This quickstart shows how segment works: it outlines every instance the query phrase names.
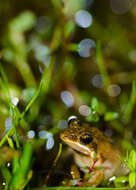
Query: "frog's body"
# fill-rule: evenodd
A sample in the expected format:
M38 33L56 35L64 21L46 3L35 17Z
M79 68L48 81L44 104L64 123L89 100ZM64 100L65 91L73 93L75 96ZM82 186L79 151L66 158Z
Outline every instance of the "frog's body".
M71 147L74 151L74 156L76 164L84 174L88 173L90 174L90 178L89 179L84 177L82 181L82 185L95 186L99 185L104 179L108 179L110 177L114 175L121 175L126 173L128 169L121 168L121 162L119 156L119 151L112 146L107 137L103 135L103 134L99 129L95 127L81 126L81 125L77 119L72 119L70 123L70 128L65 131L60 136L63 141ZM72 170L72 175L75 179L80 174L74 174Z

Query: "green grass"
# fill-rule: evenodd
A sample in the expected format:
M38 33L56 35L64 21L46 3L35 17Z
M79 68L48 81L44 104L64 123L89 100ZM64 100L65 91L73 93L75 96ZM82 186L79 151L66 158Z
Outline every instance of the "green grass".
M32 171L28 168L31 168L32 147L32 144L30 143L26 143L23 150L21 157L19 160L15 157L13 161L13 171L12 176L9 171L4 165L5 164L1 162L2 172L6 182L5 190L9 190L7 189L13 190L17 189L19 190L23 190L31 178L32 176ZM0 73L2 74L1 87L2 88L4 88L4 91L7 98L7 105L12 113L11 114L13 124L12 126L4 136L0 142L0 148L7 140L8 142L10 147L13 148L14 148L13 142L11 138L10 138L14 133L15 137L16 145L17 149L20 149L20 145L18 137L17 127L18 127L21 121L39 95L41 90L42 84L42 79L39 86L39 87L35 93L35 94L22 113L20 113L17 107L12 104L8 86L8 81L6 77L5 73L2 67L0 67Z
M19 148L19 141L17 135L16 127L18 126L20 122L24 117L26 113L30 108L36 99L39 95L41 90L42 84L42 79L39 86L39 87L35 93L35 94L24 110L21 114L18 109L18 108L11 103L11 98L9 94L8 84L7 81L6 76L2 68L1 66L0 71L1 72L3 77L3 81L1 81L1 87L4 89L5 93L6 97L7 95L7 103L10 110L11 108L12 114L13 126L11 127L5 135L0 142L0 147L4 144L8 137L12 135L14 132L15 134L17 148Z
M86 187L64 187L58 186L60 187L52 187L38 188L34 188L30 190L128 190L129 188L128 187L114 188L102 188L98 187L100 188Z
M101 49L101 45L100 41L97 42L96 51L96 58L99 70L100 73L104 84L104 86L106 91L109 86L111 82L110 83L110 78L109 78L105 63L104 62L104 61Z

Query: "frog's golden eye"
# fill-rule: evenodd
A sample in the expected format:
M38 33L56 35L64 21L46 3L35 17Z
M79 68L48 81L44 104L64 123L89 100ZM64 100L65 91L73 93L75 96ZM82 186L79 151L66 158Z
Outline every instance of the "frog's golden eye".
M85 135L84 133L84 135L80 137L80 141L84 143L84 144L88 144L92 142L93 138L91 134L86 133Z

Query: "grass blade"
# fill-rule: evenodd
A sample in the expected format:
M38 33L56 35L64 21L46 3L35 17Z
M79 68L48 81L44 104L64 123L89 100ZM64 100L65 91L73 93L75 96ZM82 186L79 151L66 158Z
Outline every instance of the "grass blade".
M32 105L39 95L42 87L42 79L40 83L40 84L35 94L32 99L28 104L25 109L22 113L20 119L20 121L23 117L24 119L24 116L29 109Z
M136 95L136 81L133 81L132 85L132 89L129 101L125 110L124 114L122 118L124 123L129 123L131 121L132 113L134 107Z
M110 80L108 76L108 75L104 62L102 55L100 42L98 42L96 48L96 58L100 73L102 75L102 79L104 84L105 89L107 89L110 84Z

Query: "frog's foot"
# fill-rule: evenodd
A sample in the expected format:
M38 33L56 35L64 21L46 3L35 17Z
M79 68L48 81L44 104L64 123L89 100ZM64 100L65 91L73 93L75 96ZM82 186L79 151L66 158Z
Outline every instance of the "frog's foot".
M80 178L78 179L66 179L63 181L62 181L61 185L64 186L69 186L73 187L78 186L82 186L82 182Z
M65 179L62 183L63 186L80 186L82 182L80 181L82 181L80 177L80 172L77 166L76 165L72 165L71 168L71 173L70 171L72 179Z
M103 171L99 170L98 170L91 172L91 176L87 182L86 181L87 185L87 186L94 187L98 186L103 180L104 179L104 175Z
M75 185L78 186L83 187L87 186L90 187L94 187L98 186L102 182L104 178L104 174L103 171L99 171L97 170L96 172L96 170L92 172L87 174L88 175L85 175L83 179L79 180L75 179L77 180Z

